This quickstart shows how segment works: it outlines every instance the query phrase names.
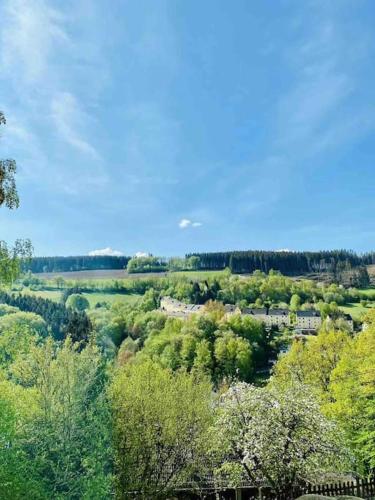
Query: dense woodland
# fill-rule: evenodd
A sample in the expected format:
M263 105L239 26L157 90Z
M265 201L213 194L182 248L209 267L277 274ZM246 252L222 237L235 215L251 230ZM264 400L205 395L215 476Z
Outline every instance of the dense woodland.
M130 273L141 273L195 270L221 270L228 268L233 273L248 274L258 270L268 273L271 269L279 271L285 275L304 275L315 274L320 276L325 275L330 281L350 286L362 287L367 285L369 280L365 266L375 263L375 253L359 255L351 251L341 250L339 251L309 252L285 252L245 251L208 253L188 255L184 258L173 257L168 259L154 256L138 257L88 256L64 257L36 257L23 259L22 270L35 273L50 272L61 272L108 269L125 269Z
M124 269L131 257L121 256L86 256L57 257L34 257L25 261L22 266L24 272L29 270L34 273L81 271L84 270L117 269Z
M277 270L286 275L295 275L311 273L332 272L347 267L351 268L363 265L371 264L375 263L375 253L359 255L351 251L341 250L310 252L270 251L252 251L237 251L187 254L187 258L193 255L199 257L199 269L217 270L228 268L234 273L251 273L257 270L267 272L272 269Z

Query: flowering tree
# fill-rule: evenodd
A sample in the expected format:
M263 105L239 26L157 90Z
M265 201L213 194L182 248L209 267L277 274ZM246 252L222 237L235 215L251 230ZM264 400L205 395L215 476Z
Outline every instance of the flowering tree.
M213 432L215 447L222 464L218 471L228 473L234 480L244 476L254 484L266 484L279 493L286 493L291 491L294 485L313 480L325 472L336 471L343 463L343 450L334 425L322 415L318 405L305 386L296 386L281 390L275 387L259 388L242 382L232 387L222 396L217 409L217 414Z

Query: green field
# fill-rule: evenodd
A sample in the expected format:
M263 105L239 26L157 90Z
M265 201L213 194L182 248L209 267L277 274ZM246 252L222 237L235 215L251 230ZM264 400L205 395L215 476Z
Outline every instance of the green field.
M44 299L48 299L57 302L59 302L61 297L61 291L55 290L31 290L27 288L23 288L21 293L27 295L31 295L40 297Z
M193 279L201 279L203 280L207 278L211 278L216 276L219 277L223 275L226 271L224 270L220 270L216 271L215 270L211 271L180 271L172 272L168 273L168 276L172 277L174 276L178 277L185 276L189 277Z
M362 316L372 308L375 307L375 304L364 307L359 303L351 303L353 304L348 304L345 306L340 306L339 308L344 312L351 315L355 320L360 320Z
M372 300L375 300L375 288L367 288L365 289L359 289L359 292L366 297Z
M90 308L94 308L97 303L104 301L111 304L118 302L131 305L135 303L142 295L136 294L128 294L106 293L98 293L92 292L94 293L83 293L82 295L86 297L90 304Z
M138 294L130 294L108 293L92 292L94 293L83 293L82 295L86 297L90 304L90 308L94 308L97 303L104 301L112 305L115 302L120 302L126 304L133 304L142 296ZM26 288L22 290L22 294L27 294L37 296L45 299L49 299L54 301L59 302L61 298L61 291L37 290L31 290Z

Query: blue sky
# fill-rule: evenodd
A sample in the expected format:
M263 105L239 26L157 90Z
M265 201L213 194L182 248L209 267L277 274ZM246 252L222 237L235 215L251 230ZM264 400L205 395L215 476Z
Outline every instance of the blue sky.
M305 249L350 248L360 251L374 250L375 168L375 3L371 0L274 1L180 0L0 0L0 108L7 114L8 124L1 134L0 155L14 157L19 164L18 184L22 203L18 211L0 210L0 239L31 238L37 255L60 255L83 254L107 247L130 255L142 250L159 255L181 255L186 252L234 249Z

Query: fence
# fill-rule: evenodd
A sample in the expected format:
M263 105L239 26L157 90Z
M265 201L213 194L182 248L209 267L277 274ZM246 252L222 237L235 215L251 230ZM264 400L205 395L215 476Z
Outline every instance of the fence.
M305 494L314 495L320 495L330 497L341 496L353 496L368 500L375 500L375 477L365 479L360 479L353 481L347 481L315 485L307 485L304 487L296 487L290 494L277 494L267 487L243 487L235 489L231 488L224 489L220 491L202 491L195 493L191 491L181 491L177 493L176 498L183 500L196 500L200 499L209 500L293 500Z

